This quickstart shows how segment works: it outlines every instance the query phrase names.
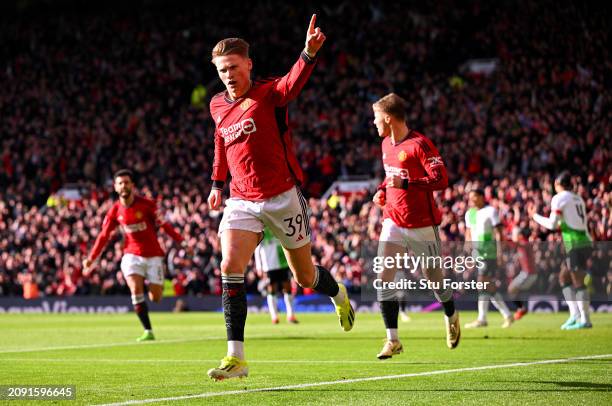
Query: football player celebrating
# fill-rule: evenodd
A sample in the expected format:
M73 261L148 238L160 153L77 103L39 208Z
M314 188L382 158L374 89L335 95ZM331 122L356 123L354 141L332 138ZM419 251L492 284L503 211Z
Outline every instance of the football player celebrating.
M297 97L314 68L317 53L325 41L325 34L315 25L317 15L313 15L307 30L305 48L286 76L265 80L251 81L252 60L248 57L249 44L238 38L227 38L217 43L212 52L212 61L226 89L212 98L210 105L210 113L216 125L215 136L215 149L212 178L213 186L208 200L211 210L220 209L222 201L222 192L228 171L231 175L230 197L226 202L219 229L222 251L221 267L223 290L222 296L227 334L228 350L219 367L208 370L209 378L217 380L247 376L248 370L244 352L244 330L247 313L244 273L248 263L261 239L266 226L281 243L290 268L298 284L310 288L330 297L335 305L342 329L348 331L352 329L355 316L344 285L337 283L329 271L312 263L308 205L299 188L303 180L303 175L293 148L289 131L287 109L288 103Z
M95 261L99 257L115 229L119 227L124 236L124 253L121 263L121 268L131 292L131 298L136 313L144 329L143 335L139 337L136 341L147 341L155 339L150 321L144 293L144 280L148 279L148 294L150 301L159 302L162 298L164 274L164 252L157 239L157 228L162 228L172 239L186 248L186 244L182 236L166 221L158 210L155 202L135 194L132 171L123 168L114 175L114 190L119 196L119 200L110 208L103 221L102 229L95 242L90 254L83 262L83 273L86 277L92 270Z

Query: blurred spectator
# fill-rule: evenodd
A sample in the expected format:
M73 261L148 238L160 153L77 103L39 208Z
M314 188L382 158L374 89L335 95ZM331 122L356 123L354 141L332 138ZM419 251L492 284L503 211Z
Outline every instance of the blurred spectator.
M612 105L610 65L609 9L567 0L492 2L469 1L461 6L446 0L438 3L346 2L333 5L271 1L247 7L230 3L202 5L196 2L147 2L147 7L97 4L95 11L73 10L59 4L51 11L40 5L0 16L0 147L0 294L29 297L82 294L126 294L128 290L119 267L120 239L109 244L92 276L83 280L79 266L112 202L108 200L111 173L129 164L138 175L137 184L143 195L159 199L170 221L186 232L188 242L196 254L192 261L165 240L169 272L176 294L220 294L220 249L216 232L221 215L209 211L205 198L209 193L214 124L202 99L220 90L209 56L211 46L225 36L242 36L253 45L258 77L285 73L301 50L302 28L313 10L320 10L318 20L328 36L313 75L290 112L290 125L307 180L303 187L310 199L315 260L335 272L336 277L357 290L364 266L359 259L363 241L377 239L381 216L368 197L333 195L327 202L317 199L339 175L383 176L379 143L372 124L371 103L392 90L409 100L409 126L429 136L438 145L450 172L450 187L436 196L443 210L442 240L463 240L467 192L476 187L484 188L488 202L498 208L508 236L514 227L530 229L529 240L559 240L559 235L542 230L530 220L531 213L548 210L554 174L568 168L587 206L589 227L596 240L612 240L612 166L610 159ZM490 74L471 73L460 66L472 58L495 58L498 67ZM59 197L56 192L68 183L77 184L87 192L77 201ZM258 276L249 270L246 280L251 291L256 290ZM270 24L270 14L284 17Z

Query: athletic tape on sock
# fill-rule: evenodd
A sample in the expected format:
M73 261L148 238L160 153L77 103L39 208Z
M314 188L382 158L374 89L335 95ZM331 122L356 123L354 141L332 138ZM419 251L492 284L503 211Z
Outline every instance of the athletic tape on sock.
M133 295L131 296L132 304L135 305L141 303L145 301L145 297L144 294L140 294L138 295Z

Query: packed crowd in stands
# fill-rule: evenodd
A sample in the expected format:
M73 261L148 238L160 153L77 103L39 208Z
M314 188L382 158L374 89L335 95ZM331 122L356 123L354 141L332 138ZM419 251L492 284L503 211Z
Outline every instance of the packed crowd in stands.
M314 73L296 102L290 106L290 129L307 179L303 187L310 200L313 256L339 279L358 291L366 265L359 252L365 241L376 241L382 216L371 200L371 194L342 197L331 202L319 197L340 176L383 177L380 143L372 123L371 103L392 90L408 100L408 126L430 137L440 150L449 171L450 185L435 195L443 211L442 240L463 241L467 192L476 187L484 188L487 201L498 208L508 239L515 229L526 230L530 241L559 240L560 234L546 232L529 219L534 212L548 214L554 176L562 169L571 170L579 194L586 200L589 227L595 241L612 240L612 165L610 161L612 109L609 11L571 1L512 1L501 4L475 1L460 4L447 0L426 5L391 2L291 3L272 1L250 5L147 2L148 10L127 5L86 10L33 8L0 17L0 296L62 296L86 294L108 295L129 293L119 268L121 241L119 234L107 247L91 277L83 278L80 264L99 232L104 214L112 204L111 173L126 166L136 171L139 193L159 200L165 214L195 250L193 258L160 234L168 255L168 276L177 295L220 294L220 247L216 231L222 214L208 210L214 126L205 104L192 103L191 92L200 83L210 95L222 90L209 56L212 46L221 38L239 35L251 43L255 77L285 74L300 52L308 19L314 9L327 38ZM496 67L491 73L474 73L462 68L465 61L476 58L495 59ZM256 294L260 275L250 266L246 279L249 292ZM83 191L78 199L61 197L56 192L70 184Z

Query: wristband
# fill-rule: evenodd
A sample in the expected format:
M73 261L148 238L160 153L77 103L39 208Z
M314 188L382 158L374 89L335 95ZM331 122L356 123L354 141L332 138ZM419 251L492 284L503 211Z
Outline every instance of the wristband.
M301 54L302 59L308 64L310 64L314 63L316 56L316 54L313 54L312 56L308 54L305 48L304 49Z

